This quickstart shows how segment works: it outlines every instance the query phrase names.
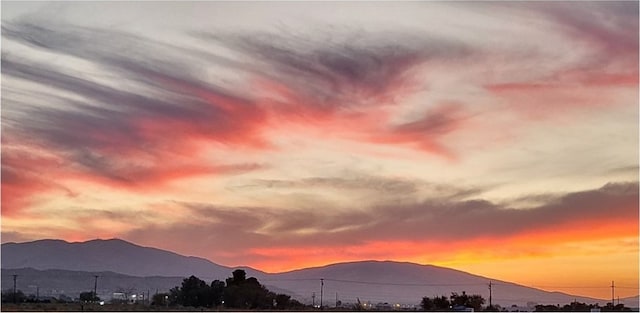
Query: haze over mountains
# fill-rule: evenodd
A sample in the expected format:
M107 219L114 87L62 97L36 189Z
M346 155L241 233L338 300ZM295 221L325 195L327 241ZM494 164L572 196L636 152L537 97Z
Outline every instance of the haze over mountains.
M203 258L189 257L158 249L139 246L122 240L114 239L71 243L59 240L42 240L24 243L2 243L2 286L10 286L13 273L19 275L18 288L28 293L37 287L42 295L66 292L68 296L92 289L94 275L99 275L99 295L107 296L118 289L131 289L141 292L167 291L181 282L184 277L195 275L209 282L214 279L225 280L235 268L219 265ZM242 266L249 276L255 277L273 291L289 294L305 303L320 302L321 286L320 279L324 279L323 304L333 306L337 299L343 302L369 301L373 303L383 302L407 304L417 304L423 296L448 295L452 292L480 294L488 300L488 282L493 281L493 302L502 305L524 305L528 302L552 304L567 303L575 300L583 302L605 304L607 300L580 297L557 292L550 292L475 275L456 270L436 266L386 261L364 261L336 264L281 273L268 273Z

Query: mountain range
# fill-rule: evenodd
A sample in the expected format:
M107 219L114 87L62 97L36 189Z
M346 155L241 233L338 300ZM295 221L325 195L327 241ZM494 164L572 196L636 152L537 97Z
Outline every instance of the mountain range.
M359 300L374 303L383 302L416 305L425 296L449 295L453 292L482 295L487 301L489 297L488 283L492 282L492 298L494 303L506 306L516 305L524 306L533 302L541 304L564 304L576 300L581 302L606 304L606 300L583 297L557 292L550 292L442 267L402 262L382 261L366 261L335 264L280 273L268 273L248 267L226 267L202 258L181 255L160 249L140 246L118 239L68 243L61 240L43 240L21 243L6 243L1 246L2 287L12 286L13 275L18 275L16 286L28 294L38 292L42 295L76 295L83 291L93 290L94 275L98 276L98 294L109 299L114 292L126 290L141 293L165 292L181 283L183 278L194 275L208 281L230 277L233 270L240 268L275 292L288 294L301 301L332 306L339 300L344 303L354 303ZM637 306L637 297L622 299Z

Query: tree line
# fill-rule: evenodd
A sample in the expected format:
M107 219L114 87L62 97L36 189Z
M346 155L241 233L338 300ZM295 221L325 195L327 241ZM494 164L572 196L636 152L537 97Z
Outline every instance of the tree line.
M485 299L480 295L475 294L473 295L467 295L465 291L464 291L460 294L453 292L450 297L442 296L430 298L426 297L423 298L420 305L423 311L446 311L461 310L467 308L473 308L475 312L483 310L482 306L485 302ZM497 311L496 307L488 306L484 311Z
M423 298L420 305L422 311L462 311L471 308L475 311L507 311L498 305L491 305L484 307L485 299L480 295L467 295L463 290L462 294L452 293L450 297L442 296L437 296L432 298L426 297ZM564 306L556 305L536 305L534 312L589 312L594 309L598 309L602 312L628 312L633 311L629 308L621 304L613 305L611 302L602 307L597 304L588 304L575 301Z
M251 277L247 278L244 270L239 269L232 272L232 277L227 278L224 282L218 280L214 280L209 284L195 276L191 276L183 280L182 284L171 289L168 293L156 294L152 299L152 305L175 306L214 308L220 307L244 310L298 310L306 308L307 306L285 294L277 294L270 291L255 278Z
M158 293L152 297L151 306L175 307L177 306L198 308L252 310L308 310L313 308L309 305L305 305L285 294L278 294L270 291L254 277L247 278L245 270L237 269L225 281L215 280L209 284L195 276L191 276L183 280L180 286L176 286L167 293ZM450 297L443 296L423 297L420 303L420 310L425 311L462 311L472 309L476 311L507 311L498 305L491 305L483 307L486 301L481 295L475 294L469 295L463 290L461 294L453 292ZM622 311L632 311L622 304L614 305L610 302L601 307L597 304L587 304L574 301L563 306L557 305L535 305L535 312L563 312L590 311L595 308L603 312ZM21 290L4 290L2 294L2 303L12 302L17 303L42 302L34 295L26 296ZM93 291L80 293L79 302L96 302L100 300ZM75 301L68 297L62 296L56 303L70 303ZM356 305L353 309L358 311L364 309L361 305Z

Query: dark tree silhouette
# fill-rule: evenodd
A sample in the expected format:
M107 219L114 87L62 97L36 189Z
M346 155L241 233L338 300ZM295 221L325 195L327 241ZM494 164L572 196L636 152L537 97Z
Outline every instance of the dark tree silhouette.
M290 304L290 296L283 294L277 294L275 297L275 309L279 310L283 310L289 308Z
M449 300L445 296L441 296L439 297L430 298L428 297L424 297L421 302L421 306L422 310L427 311L449 311L450 309L451 304Z
M164 299L154 298L154 303L160 303L168 297L168 305L180 305L190 307L211 307L223 305L226 308L245 310L249 310L276 309L280 310L291 309L305 310L306 306L296 300L292 300L290 296L282 294L277 295L259 283L257 279L253 277L247 278L245 270L234 270L231 277L225 279L226 283L215 279L209 286L205 282L194 276L184 279L181 286L172 288L168 294L163 294Z
M168 293L157 293L152 297L152 301L151 305L158 306L167 306L169 303L169 298L170 294Z
M210 307L213 302L213 298L211 292L211 287L202 280L194 276L190 276L189 278L183 280L181 288L179 289L178 298L178 303L179 303L185 306L199 307L201 306Z
M243 270L236 270L231 274L234 276L226 279L227 286L224 291L224 299L225 307L243 309L270 309L274 307L275 294L271 292L259 283L255 277L246 278L246 272Z
M468 296L464 290L461 295L454 292L450 297L452 306L461 306L473 308L476 311L480 311L485 301L483 297L479 295L472 295Z
M446 296L442 296L438 297L434 297L433 301L435 308L436 311L447 311L449 310L451 306L451 302L448 300Z
M17 290L14 295L13 289L2 292L2 300L0 300L4 303L13 302L20 303L25 301L26 297L22 291L21 290Z
M211 284L210 288L212 300L212 304L215 306L220 306L222 303L224 299L225 282L220 281L218 280L214 280Z
M432 299L428 297L423 297L422 301L421 302L421 307L423 311L432 311L436 308Z
M80 301L85 302L99 301L100 299L100 298L94 295L93 291L86 291L88 292L84 292L80 293L79 297Z

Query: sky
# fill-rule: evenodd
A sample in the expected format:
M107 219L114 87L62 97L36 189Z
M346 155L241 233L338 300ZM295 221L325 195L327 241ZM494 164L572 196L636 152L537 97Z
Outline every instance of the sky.
M638 1L574 2L85 2L2 2L1 212L2 242L21 242L54 237L70 241L119 238L139 244L202 257L227 266L245 265L272 272L358 260L395 260L450 267L493 278L581 295L609 298L612 279L621 298L638 294L638 141Z

